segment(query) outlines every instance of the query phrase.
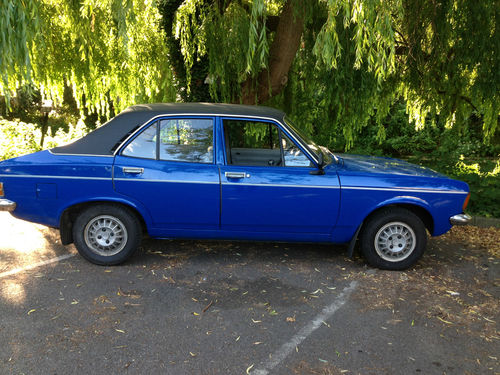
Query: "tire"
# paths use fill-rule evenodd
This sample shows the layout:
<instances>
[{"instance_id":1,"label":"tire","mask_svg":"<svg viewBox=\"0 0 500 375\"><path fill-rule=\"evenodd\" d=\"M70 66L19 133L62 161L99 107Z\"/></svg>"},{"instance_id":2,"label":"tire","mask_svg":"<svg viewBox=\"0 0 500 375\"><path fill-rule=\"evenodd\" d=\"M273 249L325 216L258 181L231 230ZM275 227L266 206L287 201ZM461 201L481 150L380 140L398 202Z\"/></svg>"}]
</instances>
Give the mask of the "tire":
<instances>
[{"instance_id":1,"label":"tire","mask_svg":"<svg viewBox=\"0 0 500 375\"><path fill-rule=\"evenodd\" d=\"M415 264L421 257L426 249L427 237L426 229L421 219L416 215L410 211L403 208L395 207L380 210L370 217L364 226L361 237L361 248L362 252L369 264L380 269L393 270L403 270L408 268Z\"/></svg>"},{"instance_id":2,"label":"tire","mask_svg":"<svg viewBox=\"0 0 500 375\"><path fill-rule=\"evenodd\" d=\"M116 265L122 263L132 256L140 244L142 235L141 226L136 216L127 208L116 205L105 204L90 207L81 212L76 219L73 225L73 236L75 245L79 253L86 259L94 264L103 265Z\"/></svg>"}]
</instances>

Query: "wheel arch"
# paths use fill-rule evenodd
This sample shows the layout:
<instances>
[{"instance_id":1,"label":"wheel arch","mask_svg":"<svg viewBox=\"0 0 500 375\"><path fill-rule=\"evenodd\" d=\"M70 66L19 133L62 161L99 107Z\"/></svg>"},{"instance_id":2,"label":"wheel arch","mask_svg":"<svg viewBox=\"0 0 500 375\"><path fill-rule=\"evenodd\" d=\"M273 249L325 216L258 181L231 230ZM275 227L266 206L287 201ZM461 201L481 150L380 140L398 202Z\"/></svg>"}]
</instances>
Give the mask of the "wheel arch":
<instances>
[{"instance_id":1,"label":"wheel arch","mask_svg":"<svg viewBox=\"0 0 500 375\"><path fill-rule=\"evenodd\" d=\"M73 225L79 213L88 208L100 205L111 205L123 207L130 211L139 220L141 227L143 233L147 233L147 225L144 217L137 208L132 205L132 204L120 201L106 200L96 200L92 201L89 201L72 204L73 205L66 207L60 216L60 227L59 225L61 241L63 245L67 245L73 243Z\"/></svg>"},{"instance_id":2,"label":"wheel arch","mask_svg":"<svg viewBox=\"0 0 500 375\"><path fill-rule=\"evenodd\" d=\"M349 243L347 252L349 257L353 257L356 242L360 235L366 223L375 215L382 210L393 207L403 208L411 212L421 219L425 227L432 235L434 231L434 220L431 214L427 208L421 203L417 201L401 201L397 202L387 202L376 207L366 215L360 225L358 226L356 231Z\"/></svg>"},{"instance_id":3,"label":"wheel arch","mask_svg":"<svg viewBox=\"0 0 500 375\"><path fill-rule=\"evenodd\" d=\"M411 212L421 219L427 230L432 234L434 231L434 220L431 214L428 209L420 204L413 202L396 202L392 203L386 204L377 207L368 214L363 221L363 223L367 222L373 216L382 210L387 208L396 207L403 208Z\"/></svg>"}]
</instances>

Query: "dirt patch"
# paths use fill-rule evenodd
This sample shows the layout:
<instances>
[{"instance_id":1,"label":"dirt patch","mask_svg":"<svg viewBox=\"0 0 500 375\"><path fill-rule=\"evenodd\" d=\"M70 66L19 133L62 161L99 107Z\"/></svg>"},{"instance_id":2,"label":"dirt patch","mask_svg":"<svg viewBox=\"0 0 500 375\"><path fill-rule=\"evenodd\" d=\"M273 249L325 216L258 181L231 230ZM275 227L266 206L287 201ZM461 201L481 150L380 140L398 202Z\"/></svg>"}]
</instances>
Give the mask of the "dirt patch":
<instances>
[{"instance_id":1,"label":"dirt patch","mask_svg":"<svg viewBox=\"0 0 500 375\"><path fill-rule=\"evenodd\" d=\"M395 321L401 321L408 317L397 318L400 306L415 312L415 319L426 325L429 320L434 324L454 329L459 333L481 338L488 342L500 340L500 334L497 329L500 307L500 301L498 297L500 293L500 229L492 228L487 229L467 226L454 228L447 235L430 240L428 250L425 256L414 268L404 272L377 271L371 270L358 273L352 276L362 281L356 298L365 310L378 309L391 309L395 314ZM411 325L416 324L412 319Z\"/></svg>"}]
</instances>

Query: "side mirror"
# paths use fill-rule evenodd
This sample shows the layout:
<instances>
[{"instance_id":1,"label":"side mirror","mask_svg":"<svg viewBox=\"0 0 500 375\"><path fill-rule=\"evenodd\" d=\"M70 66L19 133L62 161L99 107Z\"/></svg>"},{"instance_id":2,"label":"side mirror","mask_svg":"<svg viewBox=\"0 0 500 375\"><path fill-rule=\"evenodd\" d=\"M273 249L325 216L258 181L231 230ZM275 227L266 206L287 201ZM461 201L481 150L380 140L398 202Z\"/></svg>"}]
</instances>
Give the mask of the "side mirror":
<instances>
[{"instance_id":1,"label":"side mirror","mask_svg":"<svg viewBox=\"0 0 500 375\"><path fill-rule=\"evenodd\" d=\"M312 175L324 175L325 173L323 168L324 166L324 159L323 154L320 150L320 152L318 156L318 162L317 169L309 172Z\"/></svg>"}]
</instances>

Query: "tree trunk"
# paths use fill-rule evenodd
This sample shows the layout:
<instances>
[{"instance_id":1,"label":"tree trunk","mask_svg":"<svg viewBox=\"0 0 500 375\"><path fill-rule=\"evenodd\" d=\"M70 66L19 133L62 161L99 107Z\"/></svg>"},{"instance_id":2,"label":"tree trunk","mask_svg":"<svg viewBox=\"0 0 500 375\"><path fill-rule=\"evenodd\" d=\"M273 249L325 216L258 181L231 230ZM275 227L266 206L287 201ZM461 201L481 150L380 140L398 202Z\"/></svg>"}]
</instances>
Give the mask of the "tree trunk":
<instances>
[{"instance_id":1,"label":"tree trunk","mask_svg":"<svg viewBox=\"0 0 500 375\"><path fill-rule=\"evenodd\" d=\"M304 22L304 9L295 9L293 5L298 3L294 0L287 0L280 17L275 36L270 49L268 68L264 70L255 78L248 78L242 85L242 93L241 102L244 104L255 104L264 102L281 92L288 82L288 73L295 57L297 51L300 45Z\"/></svg>"}]
</instances>

